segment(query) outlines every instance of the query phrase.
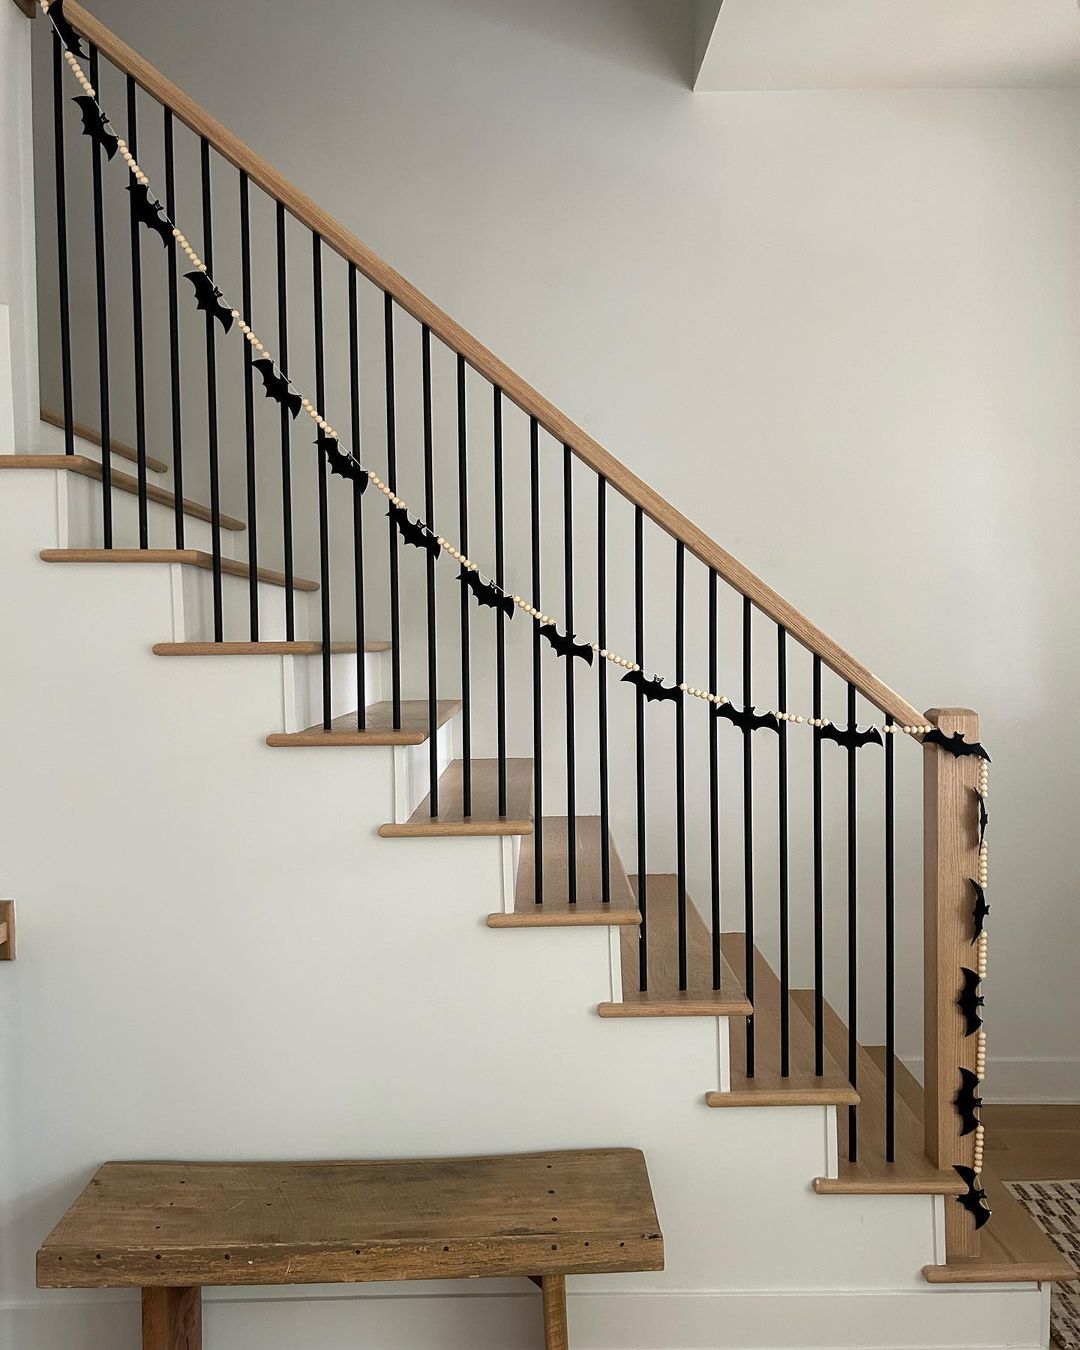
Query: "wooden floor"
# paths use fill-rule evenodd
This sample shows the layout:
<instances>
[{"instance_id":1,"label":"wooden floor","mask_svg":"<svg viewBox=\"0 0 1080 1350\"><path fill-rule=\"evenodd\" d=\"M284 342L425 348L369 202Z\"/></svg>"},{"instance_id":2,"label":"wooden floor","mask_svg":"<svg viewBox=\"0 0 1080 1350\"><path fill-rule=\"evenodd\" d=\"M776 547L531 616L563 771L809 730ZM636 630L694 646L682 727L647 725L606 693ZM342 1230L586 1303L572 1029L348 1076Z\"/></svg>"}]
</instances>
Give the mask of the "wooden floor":
<instances>
[{"instance_id":1,"label":"wooden floor","mask_svg":"<svg viewBox=\"0 0 1080 1350\"><path fill-rule=\"evenodd\" d=\"M982 1112L986 1133L986 1159L1000 1179L1009 1181L1064 1180L1080 1178L1080 1105L986 1105Z\"/></svg>"}]
</instances>

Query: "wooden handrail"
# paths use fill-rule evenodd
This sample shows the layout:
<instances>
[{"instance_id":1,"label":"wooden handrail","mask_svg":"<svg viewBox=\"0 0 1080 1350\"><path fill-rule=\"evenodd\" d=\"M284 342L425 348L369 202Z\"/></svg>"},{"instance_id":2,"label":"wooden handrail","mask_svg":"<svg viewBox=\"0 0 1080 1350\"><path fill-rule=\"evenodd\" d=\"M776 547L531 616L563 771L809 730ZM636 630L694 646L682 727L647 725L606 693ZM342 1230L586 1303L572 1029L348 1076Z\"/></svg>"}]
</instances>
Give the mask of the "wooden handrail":
<instances>
[{"instance_id":1,"label":"wooden handrail","mask_svg":"<svg viewBox=\"0 0 1080 1350\"><path fill-rule=\"evenodd\" d=\"M665 531L787 631L880 710L893 716L901 725L922 724L922 714L632 472L401 275L85 9L77 0L65 0L65 13L73 25L111 61L267 193L408 312L544 428Z\"/></svg>"}]
</instances>

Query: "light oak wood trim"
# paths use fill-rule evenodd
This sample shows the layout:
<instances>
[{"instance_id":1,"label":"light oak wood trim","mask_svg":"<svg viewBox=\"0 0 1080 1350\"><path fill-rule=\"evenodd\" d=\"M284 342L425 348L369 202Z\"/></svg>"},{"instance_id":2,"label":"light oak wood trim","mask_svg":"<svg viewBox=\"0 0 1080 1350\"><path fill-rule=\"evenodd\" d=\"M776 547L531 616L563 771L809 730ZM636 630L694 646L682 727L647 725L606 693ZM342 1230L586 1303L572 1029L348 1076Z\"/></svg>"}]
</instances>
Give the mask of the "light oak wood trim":
<instances>
[{"instance_id":1,"label":"light oak wood trim","mask_svg":"<svg viewBox=\"0 0 1080 1350\"><path fill-rule=\"evenodd\" d=\"M316 640L294 640L290 641L222 642L161 642L153 645L152 650L154 654L166 656L248 656L253 655L298 656L322 655L322 643ZM332 654L347 654L357 652L357 643L348 641L332 641L330 645ZM364 650L368 653L382 653L391 650L391 642L382 640L365 641Z\"/></svg>"},{"instance_id":2,"label":"light oak wood trim","mask_svg":"<svg viewBox=\"0 0 1080 1350\"><path fill-rule=\"evenodd\" d=\"M101 448L103 444L101 433L89 425L73 419L72 430L75 436ZM110 443L111 454L137 464L138 460L138 453L136 449L111 438ZM40 420L63 431L66 424L62 414L42 407L39 411ZM157 473L168 473L169 465L163 461L148 454L146 458L147 469ZM35 0L31 1L37 8Z\"/></svg>"},{"instance_id":3,"label":"light oak wood trim","mask_svg":"<svg viewBox=\"0 0 1080 1350\"><path fill-rule=\"evenodd\" d=\"M964 1022L957 1001L962 985L962 967L976 968L977 948L971 943L973 896L969 879L978 876L977 776L979 760L973 756L956 757L937 746L924 745L924 1034L925 1098L923 1118L926 1156L943 1170L958 1164L973 1166L975 1135L961 1136L961 1120L953 1102L960 1085L959 1067L975 1070L977 1036L964 1036ZM973 1258L979 1254L980 1236L971 1215L958 1204L948 1204L945 1215L946 1259ZM972 709L929 709L925 716L947 735L960 731L969 743L979 739L979 717Z\"/></svg>"},{"instance_id":4,"label":"light oak wood trim","mask_svg":"<svg viewBox=\"0 0 1080 1350\"><path fill-rule=\"evenodd\" d=\"M213 559L211 553L189 549L43 549L39 555L43 561L54 563L137 564L175 564L193 566L205 570L213 570ZM223 573L244 578L249 577L249 567L246 563L222 557L221 568ZM283 574L261 567L257 569L258 580L285 588L287 580ZM319 582L293 577L293 588L302 591L318 591Z\"/></svg>"},{"instance_id":5,"label":"light oak wood trim","mask_svg":"<svg viewBox=\"0 0 1080 1350\"><path fill-rule=\"evenodd\" d=\"M55 470L71 472L99 481L103 481L103 469L99 461L83 456L10 455L0 457L0 468L17 469ZM138 478L114 467L111 474L112 488L134 495L139 493ZM147 499L174 509L176 499L173 493L157 485L148 483L146 489ZM185 498L183 502L183 513L212 524L212 513L210 508ZM243 531L247 528L244 522L223 513L219 516L221 528L233 532Z\"/></svg>"},{"instance_id":6,"label":"light oak wood trim","mask_svg":"<svg viewBox=\"0 0 1080 1350\"><path fill-rule=\"evenodd\" d=\"M202 1350L202 1287L152 1287L142 1289L142 1350Z\"/></svg>"},{"instance_id":7,"label":"light oak wood trim","mask_svg":"<svg viewBox=\"0 0 1080 1350\"><path fill-rule=\"evenodd\" d=\"M0 900L0 961L13 961L16 956L15 900L11 899Z\"/></svg>"},{"instance_id":8,"label":"light oak wood trim","mask_svg":"<svg viewBox=\"0 0 1080 1350\"><path fill-rule=\"evenodd\" d=\"M491 382L552 435L686 548L821 659L844 680L852 683L870 702L903 724L920 723L919 712L657 493L383 260L104 25L75 0L66 0L65 11L71 22L111 60L197 134L206 138L220 153L386 293Z\"/></svg>"}]
</instances>

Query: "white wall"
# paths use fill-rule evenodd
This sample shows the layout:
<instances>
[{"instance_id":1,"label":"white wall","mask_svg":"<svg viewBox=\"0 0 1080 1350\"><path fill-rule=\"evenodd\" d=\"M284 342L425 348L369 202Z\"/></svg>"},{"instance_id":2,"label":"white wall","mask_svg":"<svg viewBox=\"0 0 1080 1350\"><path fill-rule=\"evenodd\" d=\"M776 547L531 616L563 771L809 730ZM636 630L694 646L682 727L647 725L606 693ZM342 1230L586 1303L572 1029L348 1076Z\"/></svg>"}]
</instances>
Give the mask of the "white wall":
<instances>
[{"instance_id":1,"label":"white wall","mask_svg":"<svg viewBox=\"0 0 1080 1350\"><path fill-rule=\"evenodd\" d=\"M992 1096L1080 1098L1071 772L1080 744L1069 704L1080 670L1074 601L1080 156L1080 93L1007 91L692 95L687 88L692 10L643 0L370 0L306 6L238 0L225 23L212 0L192 0L180 22L171 7L99 0L94 11L484 340L612 450L917 705L965 704L980 709L993 760ZM669 644L667 614L650 631ZM519 431L507 451L523 467Z\"/></svg>"}]
</instances>

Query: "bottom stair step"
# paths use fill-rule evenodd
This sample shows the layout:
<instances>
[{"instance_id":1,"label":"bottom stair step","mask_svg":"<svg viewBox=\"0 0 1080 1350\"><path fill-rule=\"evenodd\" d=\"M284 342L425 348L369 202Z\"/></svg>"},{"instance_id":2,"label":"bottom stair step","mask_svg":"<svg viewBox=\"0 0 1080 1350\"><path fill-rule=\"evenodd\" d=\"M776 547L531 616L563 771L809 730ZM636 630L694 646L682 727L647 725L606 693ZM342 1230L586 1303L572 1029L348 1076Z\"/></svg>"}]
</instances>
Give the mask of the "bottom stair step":
<instances>
[{"instance_id":1,"label":"bottom stair step","mask_svg":"<svg viewBox=\"0 0 1080 1350\"><path fill-rule=\"evenodd\" d=\"M544 817L539 831L523 839L517 869L514 911L491 914L487 921L492 928L569 926L639 925L640 913L630 881L609 835L605 839L600 816L576 817L574 857L576 862L573 894L570 887L568 862L569 854L568 823L567 817ZM608 847L609 871L609 902L603 902L603 848ZM542 903L536 903L536 858L539 850L542 866Z\"/></svg>"},{"instance_id":2,"label":"bottom stair step","mask_svg":"<svg viewBox=\"0 0 1080 1350\"><path fill-rule=\"evenodd\" d=\"M533 763L532 759L510 759L505 761L506 779L506 812L499 815L499 761L495 759L472 759L470 814L466 817L464 810L465 762L460 760L451 761L438 780L437 815L431 815L429 797L425 797L405 823L385 823L379 827L379 834L386 838L467 836L506 836L531 834L533 829L532 808Z\"/></svg>"},{"instance_id":3,"label":"bottom stair step","mask_svg":"<svg viewBox=\"0 0 1080 1350\"><path fill-rule=\"evenodd\" d=\"M735 973L721 955L719 990L713 987L712 943L708 930L693 900L687 895L686 915L687 989L679 990L678 945L678 877L667 874L648 874L643 909L647 916L647 958L648 990L639 990L640 951L645 929L625 926L621 931L622 1001L599 1004L599 1016L617 1018L688 1016L730 1017L750 1014L752 1008ZM638 878L631 879L636 896L640 896Z\"/></svg>"},{"instance_id":4,"label":"bottom stair step","mask_svg":"<svg viewBox=\"0 0 1080 1350\"><path fill-rule=\"evenodd\" d=\"M815 1047L813 1027L793 997L790 1004L789 1075L781 1074L780 1035L780 982L768 962L757 950L754 967L754 993L755 1061L753 1078L746 1076L746 1021L735 1019L730 1025L731 1090L708 1092L705 1100L709 1107L802 1106L846 1105L859 1103L859 1094L851 1086L841 1065L826 1051L823 1076L814 1075ZM744 933L723 933L720 947L725 958L744 979L746 944Z\"/></svg>"}]
</instances>

